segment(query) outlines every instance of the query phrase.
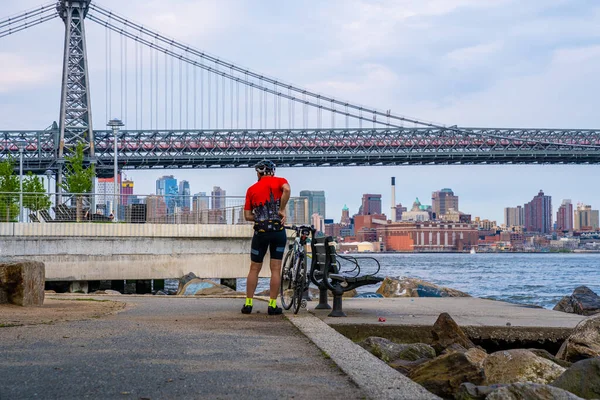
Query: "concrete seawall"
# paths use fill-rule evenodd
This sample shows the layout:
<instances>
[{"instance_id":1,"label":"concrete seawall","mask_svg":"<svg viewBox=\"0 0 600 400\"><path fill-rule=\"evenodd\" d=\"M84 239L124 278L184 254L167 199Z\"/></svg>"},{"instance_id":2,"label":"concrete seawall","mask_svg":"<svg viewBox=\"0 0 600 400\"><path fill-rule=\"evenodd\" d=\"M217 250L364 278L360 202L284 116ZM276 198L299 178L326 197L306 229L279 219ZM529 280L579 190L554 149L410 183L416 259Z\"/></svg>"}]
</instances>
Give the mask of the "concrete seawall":
<instances>
[{"instance_id":1,"label":"concrete seawall","mask_svg":"<svg viewBox=\"0 0 600 400\"><path fill-rule=\"evenodd\" d=\"M46 281L70 281L177 278L191 271L201 278L238 278L247 277L252 227L248 225L160 225L154 224L58 223L34 224L0 223L0 256L11 259L24 258L45 262L46 266ZM269 277L268 267L262 270L262 277Z\"/></svg>"}]
</instances>

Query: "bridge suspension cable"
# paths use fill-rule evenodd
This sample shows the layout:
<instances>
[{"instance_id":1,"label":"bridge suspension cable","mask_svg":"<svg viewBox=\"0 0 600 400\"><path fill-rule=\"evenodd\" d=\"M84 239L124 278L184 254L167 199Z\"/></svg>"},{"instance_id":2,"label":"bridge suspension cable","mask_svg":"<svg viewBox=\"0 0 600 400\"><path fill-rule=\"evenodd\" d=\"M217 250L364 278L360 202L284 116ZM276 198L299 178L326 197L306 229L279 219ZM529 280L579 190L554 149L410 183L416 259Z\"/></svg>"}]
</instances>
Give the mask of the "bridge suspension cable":
<instances>
[{"instance_id":1,"label":"bridge suspension cable","mask_svg":"<svg viewBox=\"0 0 600 400\"><path fill-rule=\"evenodd\" d=\"M29 28L50 20L55 18L59 15L56 10L56 5L53 1L53 3L46 4L31 10L26 11L16 15L0 20L0 38L10 35Z\"/></svg>"},{"instance_id":2,"label":"bridge suspension cable","mask_svg":"<svg viewBox=\"0 0 600 400\"><path fill-rule=\"evenodd\" d=\"M453 129L442 125L391 113L391 111L382 111L342 101L294 86L224 61L164 36L141 25L135 23L95 4L91 4L89 18L93 21L107 28L124 35L147 46L194 65L218 76L249 86L251 91L256 88L261 93L259 101L263 108L259 110L260 122L264 122L264 106L265 98L262 94L267 94L297 102L316 109L321 116L324 111L359 120L373 122L377 125L393 127L400 127L404 123L409 123L436 128ZM126 32L125 27L131 29ZM198 57L199 61L191 57Z\"/></svg>"}]
</instances>

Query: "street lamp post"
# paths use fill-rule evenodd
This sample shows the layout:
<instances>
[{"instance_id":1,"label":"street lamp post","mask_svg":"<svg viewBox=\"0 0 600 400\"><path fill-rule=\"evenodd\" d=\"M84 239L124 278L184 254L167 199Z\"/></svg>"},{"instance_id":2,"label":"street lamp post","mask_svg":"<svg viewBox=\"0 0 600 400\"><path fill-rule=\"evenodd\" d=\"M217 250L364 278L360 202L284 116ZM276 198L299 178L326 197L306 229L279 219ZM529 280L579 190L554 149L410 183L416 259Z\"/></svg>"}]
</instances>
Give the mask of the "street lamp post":
<instances>
[{"instance_id":1,"label":"street lamp post","mask_svg":"<svg viewBox=\"0 0 600 400\"><path fill-rule=\"evenodd\" d=\"M52 174L53 176L53 171L48 169L49 170L46 170L44 174L46 175L48 182L48 188L47 190L49 196L50 194L50 181Z\"/></svg>"},{"instance_id":2,"label":"street lamp post","mask_svg":"<svg viewBox=\"0 0 600 400\"><path fill-rule=\"evenodd\" d=\"M115 117L106 124L113 129L114 141L114 192L113 217L114 217L113 221L117 221L118 217L118 196L119 192L118 187L118 135L120 127L124 126L123 122Z\"/></svg>"},{"instance_id":3,"label":"street lamp post","mask_svg":"<svg viewBox=\"0 0 600 400\"><path fill-rule=\"evenodd\" d=\"M23 223L23 158L24 148L27 142L23 141L19 141L18 144L20 162L19 175L19 183L20 187L19 194L19 222Z\"/></svg>"}]
</instances>

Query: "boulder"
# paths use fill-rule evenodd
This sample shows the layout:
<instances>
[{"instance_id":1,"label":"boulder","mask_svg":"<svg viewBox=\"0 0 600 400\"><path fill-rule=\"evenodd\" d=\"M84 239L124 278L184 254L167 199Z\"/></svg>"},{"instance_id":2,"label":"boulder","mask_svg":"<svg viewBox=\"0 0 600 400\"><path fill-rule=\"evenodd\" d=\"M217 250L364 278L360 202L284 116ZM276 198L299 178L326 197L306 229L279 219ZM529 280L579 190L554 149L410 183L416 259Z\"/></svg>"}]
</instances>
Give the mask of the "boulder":
<instances>
[{"instance_id":1,"label":"boulder","mask_svg":"<svg viewBox=\"0 0 600 400\"><path fill-rule=\"evenodd\" d=\"M422 364L411 371L407 377L420 384L428 390L435 394L444 398L452 398L459 388L462 383L469 382L479 385L484 383L485 379L484 370L482 366L487 354L481 350L476 348L472 348L463 353L457 352L446 354Z\"/></svg>"},{"instance_id":2,"label":"boulder","mask_svg":"<svg viewBox=\"0 0 600 400\"><path fill-rule=\"evenodd\" d=\"M563 360L559 359L546 350L542 349L530 348L528 350L540 357L544 358L553 362L565 368L569 368L572 364L573 363Z\"/></svg>"},{"instance_id":3,"label":"boulder","mask_svg":"<svg viewBox=\"0 0 600 400\"><path fill-rule=\"evenodd\" d=\"M196 275L192 272L189 272L189 273L185 275L178 279L179 283L177 294L182 291L183 287L189 282L194 279L198 279Z\"/></svg>"},{"instance_id":4,"label":"boulder","mask_svg":"<svg viewBox=\"0 0 600 400\"><path fill-rule=\"evenodd\" d=\"M166 296L167 294L167 293L161 290L158 290L155 294L155 295L162 296Z\"/></svg>"},{"instance_id":5,"label":"boulder","mask_svg":"<svg viewBox=\"0 0 600 400\"><path fill-rule=\"evenodd\" d=\"M570 313L574 313L587 316L593 315L600 312L600 297L594 292L586 286L578 286L573 292L571 296L567 296L560 300L553 309L559 311Z\"/></svg>"},{"instance_id":6,"label":"boulder","mask_svg":"<svg viewBox=\"0 0 600 400\"><path fill-rule=\"evenodd\" d=\"M600 356L600 314L586 318L577 325L569 337L563 343L556 356L557 358L571 362L575 362L584 359L598 357Z\"/></svg>"},{"instance_id":7,"label":"boulder","mask_svg":"<svg viewBox=\"0 0 600 400\"><path fill-rule=\"evenodd\" d=\"M441 354L448 347L455 344L467 349L475 347L475 346L468 338L462 330L451 317L448 313L441 313L432 328L432 335L433 339L432 343L432 347L436 350L437 354Z\"/></svg>"},{"instance_id":8,"label":"boulder","mask_svg":"<svg viewBox=\"0 0 600 400\"><path fill-rule=\"evenodd\" d=\"M45 293L44 294L45 282L45 263L33 261L17 260L18 261L0 262L0 304L5 303L10 303L22 306L39 306L43 305Z\"/></svg>"},{"instance_id":9,"label":"boulder","mask_svg":"<svg viewBox=\"0 0 600 400\"><path fill-rule=\"evenodd\" d=\"M576 362L553 382L551 385L568 391L576 395L586 399L600 399L600 358L591 358Z\"/></svg>"},{"instance_id":10,"label":"boulder","mask_svg":"<svg viewBox=\"0 0 600 400\"><path fill-rule=\"evenodd\" d=\"M195 278L187 282L180 291L178 291L177 295L191 295L189 296L198 295L217 295L229 293L236 293L232 289L226 286L218 284L212 281L204 279Z\"/></svg>"},{"instance_id":11,"label":"boulder","mask_svg":"<svg viewBox=\"0 0 600 400\"><path fill-rule=\"evenodd\" d=\"M458 391L455 395L455 400L484 400L489 394L498 389L506 385L502 384L485 386L478 386L468 382L460 385Z\"/></svg>"},{"instance_id":12,"label":"boulder","mask_svg":"<svg viewBox=\"0 0 600 400\"><path fill-rule=\"evenodd\" d=\"M110 295L121 295L122 293L118 291L110 289L106 289L105 291L104 289L105 294Z\"/></svg>"},{"instance_id":13,"label":"boulder","mask_svg":"<svg viewBox=\"0 0 600 400\"><path fill-rule=\"evenodd\" d=\"M394 278L386 277L376 292L386 297L470 297L468 294L451 288L441 287L429 282L414 278L409 278L405 277L399 278Z\"/></svg>"},{"instance_id":14,"label":"boulder","mask_svg":"<svg viewBox=\"0 0 600 400\"><path fill-rule=\"evenodd\" d=\"M107 294L105 290L97 290L91 293L89 294L96 295L103 295Z\"/></svg>"},{"instance_id":15,"label":"boulder","mask_svg":"<svg viewBox=\"0 0 600 400\"><path fill-rule=\"evenodd\" d=\"M358 344L382 360L389 363L390 362L398 360L415 361L423 358L430 359L435 357L435 350L429 345L420 343L410 344L401 344L395 343L387 339L379 337L369 337Z\"/></svg>"},{"instance_id":16,"label":"boulder","mask_svg":"<svg viewBox=\"0 0 600 400\"><path fill-rule=\"evenodd\" d=\"M489 355L483 364L486 378L486 384L508 384L518 382L530 382L543 384L547 384L553 381L566 370L562 367L525 349L513 349L511 350L499 351Z\"/></svg>"},{"instance_id":17,"label":"boulder","mask_svg":"<svg viewBox=\"0 0 600 400\"><path fill-rule=\"evenodd\" d=\"M486 397L486 400L582 400L581 398L567 391L549 385L539 384L528 382L522 383L514 383L500 388L494 391Z\"/></svg>"},{"instance_id":18,"label":"boulder","mask_svg":"<svg viewBox=\"0 0 600 400\"><path fill-rule=\"evenodd\" d=\"M430 358L423 358L413 361L409 361L401 359L394 360L387 365L395 369L402 374L406 376L410 374L411 371L422 364L431 360Z\"/></svg>"}]
</instances>

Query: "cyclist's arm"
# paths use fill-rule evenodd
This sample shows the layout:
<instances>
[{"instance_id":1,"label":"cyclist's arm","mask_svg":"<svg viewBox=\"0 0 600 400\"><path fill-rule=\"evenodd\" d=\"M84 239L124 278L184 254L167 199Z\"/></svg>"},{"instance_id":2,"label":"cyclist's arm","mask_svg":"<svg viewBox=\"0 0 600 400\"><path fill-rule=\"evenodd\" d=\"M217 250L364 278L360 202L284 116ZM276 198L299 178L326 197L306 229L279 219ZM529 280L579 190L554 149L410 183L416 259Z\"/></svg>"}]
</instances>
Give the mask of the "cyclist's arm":
<instances>
[{"instance_id":1,"label":"cyclist's arm","mask_svg":"<svg viewBox=\"0 0 600 400\"><path fill-rule=\"evenodd\" d=\"M244 216L246 221L255 221L254 216L254 215L251 210L244 210Z\"/></svg>"},{"instance_id":2,"label":"cyclist's arm","mask_svg":"<svg viewBox=\"0 0 600 400\"><path fill-rule=\"evenodd\" d=\"M284 214L285 216L285 211L288 201L290 197L291 191L289 184L285 183L282 187L282 192L283 190L282 196L280 202L280 207L279 212Z\"/></svg>"}]
</instances>

